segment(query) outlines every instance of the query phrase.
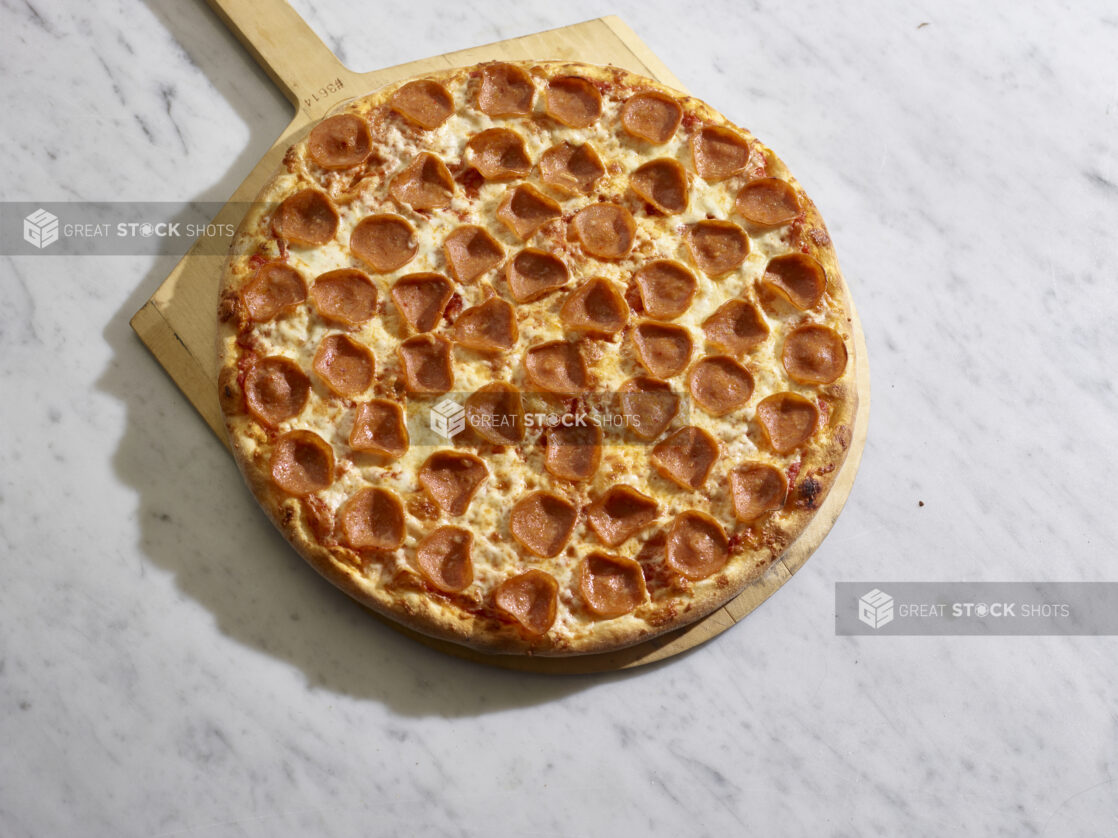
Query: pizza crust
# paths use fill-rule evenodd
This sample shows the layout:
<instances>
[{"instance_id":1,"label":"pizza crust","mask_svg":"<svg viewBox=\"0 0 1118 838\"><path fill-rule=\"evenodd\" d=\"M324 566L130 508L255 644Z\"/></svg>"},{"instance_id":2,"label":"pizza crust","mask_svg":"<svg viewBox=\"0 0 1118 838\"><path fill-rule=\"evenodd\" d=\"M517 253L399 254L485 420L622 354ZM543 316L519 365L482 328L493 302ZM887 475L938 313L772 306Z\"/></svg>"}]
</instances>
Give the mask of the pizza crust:
<instances>
[{"instance_id":1,"label":"pizza crust","mask_svg":"<svg viewBox=\"0 0 1118 838\"><path fill-rule=\"evenodd\" d=\"M265 187L240 226L225 267L219 307L218 361L220 397L231 448L249 487L276 526L312 566L347 594L383 615L421 633L488 652L558 656L596 653L620 649L694 622L725 604L776 561L810 521L834 483L851 443L858 395L855 384L856 351L847 290L821 216L781 161L747 132L732 126L764 155L765 175L780 178L795 187L803 214L789 229L793 241L822 265L828 281L823 305L812 316L840 333L850 356L840 379L813 389L790 385L784 389L813 390L829 405L826 420L804 446L788 458L761 452L755 458L794 472L786 507L749 528L734 522L726 493L706 484L707 499L696 508L712 510L730 536L733 552L727 564L712 576L693 582L667 572L660 557L669 518L662 513L657 525L629 539L624 552L602 546L587 528L582 514L574 536L575 560L563 553L555 562L529 556L489 568L462 594L445 594L426 584L409 557L418 538L438 525L463 523L441 514L417 490L403 496L408 532L404 547L388 552L355 551L341 543L333 517L341 501L317 495L300 499L285 494L271 479L268 459L275 432L258 425L244 409L243 373L247 355L244 336L251 327L239 293L262 260L281 260L293 253L271 231L271 218L277 204L307 181L306 142L302 136L289 150L282 168ZM575 562L593 550L629 555L643 562L652 597L628 614L610 619L596 619L579 597ZM556 574L562 618L543 636L531 634L494 607L491 594L493 580L536 565ZM682 104L684 124L731 125L707 104L618 68L566 63L527 62L519 65L537 80L573 75L596 82L609 99L651 90ZM342 106L337 112L367 116L384 111L384 103L409 82L400 82ZM324 430L317 400L298 426L318 429L344 461L346 427ZM424 76L451 89L476 83L476 67ZM393 148L376 146L372 153L384 158L384 179L408 163L408 159L392 160ZM345 183L346 171L318 172L328 191ZM795 322L804 317L778 302L773 322ZM392 317L387 283L379 281L381 316ZM591 494L585 486L566 486L584 509ZM292 339L289 352L305 364L314 347L298 347ZM402 396L399 385L379 381L377 395ZM481 491L500 494L498 470L491 461L491 480ZM693 360L704 354L701 331L691 326L697 345ZM420 239L420 251L438 254L436 243ZM378 345L374 347L379 375L387 353ZM504 492L505 509L520 496L512 487ZM362 266L349 253L335 267ZM763 396L761 375L750 406ZM284 345L280 326L274 326L275 344ZM771 337L770 365L780 354ZM733 217L753 238L754 226ZM629 351L624 338L616 345L620 356ZM390 210L362 207L362 214ZM410 265L388 278L413 272ZM309 282L315 271L304 271Z\"/></svg>"}]
</instances>

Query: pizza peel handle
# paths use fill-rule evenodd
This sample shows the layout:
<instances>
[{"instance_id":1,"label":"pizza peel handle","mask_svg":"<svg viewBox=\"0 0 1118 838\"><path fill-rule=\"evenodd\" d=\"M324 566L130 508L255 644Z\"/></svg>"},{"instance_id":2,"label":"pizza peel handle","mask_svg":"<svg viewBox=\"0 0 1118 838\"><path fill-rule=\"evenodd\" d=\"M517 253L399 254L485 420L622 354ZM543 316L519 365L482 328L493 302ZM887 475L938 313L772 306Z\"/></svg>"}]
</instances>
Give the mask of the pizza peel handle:
<instances>
[{"instance_id":1,"label":"pizza peel handle","mask_svg":"<svg viewBox=\"0 0 1118 838\"><path fill-rule=\"evenodd\" d=\"M359 92L354 87L358 77L340 62L292 7L284 0L207 0L215 12L244 45L297 109L314 118L320 117L334 104Z\"/></svg>"}]
</instances>

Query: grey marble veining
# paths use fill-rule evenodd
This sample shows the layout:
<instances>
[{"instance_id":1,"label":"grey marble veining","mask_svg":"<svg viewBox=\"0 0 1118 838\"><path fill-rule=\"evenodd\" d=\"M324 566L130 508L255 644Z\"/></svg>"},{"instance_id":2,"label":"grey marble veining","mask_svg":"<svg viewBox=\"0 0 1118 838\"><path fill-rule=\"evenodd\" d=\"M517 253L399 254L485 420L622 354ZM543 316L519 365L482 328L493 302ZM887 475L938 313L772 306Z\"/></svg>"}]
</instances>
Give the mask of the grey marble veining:
<instances>
[{"instance_id":1,"label":"grey marble veining","mask_svg":"<svg viewBox=\"0 0 1118 838\"><path fill-rule=\"evenodd\" d=\"M1114 513L1118 255L1118 17L1111 4L940 3L923 9L899 4L536 2L361 4L296 0L295 7L349 65L361 71L617 12L690 88L775 147L827 217L868 336L874 385L871 431L860 476L843 516L805 570L741 625L688 655L641 671L582 678L548 678L487 670L425 650L382 627L306 568L259 514L226 454L128 329L127 320L173 266L174 257L0 258L0 835L49 835L907 835L1094 836L1118 833L1118 638L902 638L833 636L833 584L845 580L1115 580L1118 518ZM224 200L289 120L288 105L202 2L99 3L2 0L3 200Z\"/></svg>"}]
</instances>

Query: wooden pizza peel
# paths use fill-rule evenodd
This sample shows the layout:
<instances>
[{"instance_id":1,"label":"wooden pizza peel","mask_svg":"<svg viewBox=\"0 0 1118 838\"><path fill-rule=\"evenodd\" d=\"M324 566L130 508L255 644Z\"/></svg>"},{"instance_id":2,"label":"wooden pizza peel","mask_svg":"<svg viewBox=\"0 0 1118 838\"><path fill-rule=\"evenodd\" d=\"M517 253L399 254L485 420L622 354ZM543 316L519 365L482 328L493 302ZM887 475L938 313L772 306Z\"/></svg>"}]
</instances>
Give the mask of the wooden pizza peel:
<instances>
[{"instance_id":1,"label":"wooden pizza peel","mask_svg":"<svg viewBox=\"0 0 1118 838\"><path fill-rule=\"evenodd\" d=\"M683 92L682 84L618 17L610 16L523 37L449 53L367 73L355 73L344 67L285 0L208 0L210 6L236 35L297 109L291 122L214 219L214 229L235 229L243 212L280 163L288 146L339 103L406 77L492 60L569 60L597 64L613 64L650 77ZM375 614L390 626L427 645L470 660L511 669L558 674L590 673L633 667L662 660L699 645L733 626L773 594L804 564L830 530L849 496L864 448L870 403L869 371L863 331L852 302L855 367L859 397L850 450L842 470L815 518L788 550L733 601L694 624L622 651L569 658L489 655L413 632ZM226 252L231 239L218 236L199 240L131 320L131 326L220 439L227 446L217 394L215 362L216 306L222 259L212 254Z\"/></svg>"}]
</instances>

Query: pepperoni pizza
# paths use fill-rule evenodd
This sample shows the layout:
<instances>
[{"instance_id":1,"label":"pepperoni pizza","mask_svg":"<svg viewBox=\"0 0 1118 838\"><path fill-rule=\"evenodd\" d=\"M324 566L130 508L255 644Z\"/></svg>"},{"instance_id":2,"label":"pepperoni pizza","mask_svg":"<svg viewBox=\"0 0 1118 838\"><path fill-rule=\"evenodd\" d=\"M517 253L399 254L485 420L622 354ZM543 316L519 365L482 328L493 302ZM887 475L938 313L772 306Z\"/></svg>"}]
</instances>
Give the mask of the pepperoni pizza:
<instances>
[{"instance_id":1,"label":"pepperoni pizza","mask_svg":"<svg viewBox=\"0 0 1118 838\"><path fill-rule=\"evenodd\" d=\"M359 601L415 630L492 652L570 655L618 649L695 621L731 599L778 558L815 514L844 462L857 401L848 295L820 215L778 158L755 138L698 100L618 68L535 62L486 64L406 81L347 103L296 142L240 227L225 268L218 312L220 395L232 449L252 491L284 535L314 567Z\"/></svg>"}]
</instances>

